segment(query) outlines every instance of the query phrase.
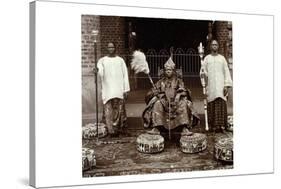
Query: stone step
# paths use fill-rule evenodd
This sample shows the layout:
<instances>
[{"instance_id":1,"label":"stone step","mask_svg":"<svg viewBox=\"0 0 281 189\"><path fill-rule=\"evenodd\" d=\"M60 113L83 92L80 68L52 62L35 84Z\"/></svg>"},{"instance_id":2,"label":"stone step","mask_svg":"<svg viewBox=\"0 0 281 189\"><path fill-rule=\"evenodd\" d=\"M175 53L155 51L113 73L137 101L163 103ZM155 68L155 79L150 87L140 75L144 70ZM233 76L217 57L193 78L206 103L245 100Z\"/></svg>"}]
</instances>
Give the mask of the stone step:
<instances>
[{"instance_id":1,"label":"stone step","mask_svg":"<svg viewBox=\"0 0 281 189\"><path fill-rule=\"evenodd\" d=\"M144 109L145 109L146 106L145 103L127 103L126 106L127 117L141 117ZM204 114L204 106L203 101L195 100L194 102L193 100L193 105L198 114ZM95 119L95 113L84 113L83 115L83 119ZM231 115L233 114L233 110L232 106L228 105L228 114ZM101 112L99 115L99 119L101 119Z\"/></svg>"},{"instance_id":2,"label":"stone step","mask_svg":"<svg viewBox=\"0 0 281 189\"><path fill-rule=\"evenodd\" d=\"M127 126L126 130L144 130L145 128L143 126L143 121L141 117L128 117L127 120L128 128ZM201 131L202 130L203 132L204 128L204 116L203 114L199 114L199 116L201 120L200 124L196 126L195 130ZM83 126L87 125L86 124L95 122L95 121L94 117L84 117L83 122Z\"/></svg>"}]
</instances>

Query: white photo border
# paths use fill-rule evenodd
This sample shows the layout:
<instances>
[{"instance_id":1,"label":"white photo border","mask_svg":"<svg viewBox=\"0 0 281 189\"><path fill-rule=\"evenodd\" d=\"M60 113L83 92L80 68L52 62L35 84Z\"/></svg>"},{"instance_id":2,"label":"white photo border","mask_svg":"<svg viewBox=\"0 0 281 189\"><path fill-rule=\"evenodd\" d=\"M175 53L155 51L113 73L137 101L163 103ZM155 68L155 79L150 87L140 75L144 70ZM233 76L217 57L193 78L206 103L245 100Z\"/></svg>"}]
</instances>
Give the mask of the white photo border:
<instances>
[{"instance_id":1,"label":"white photo border","mask_svg":"<svg viewBox=\"0 0 281 189\"><path fill-rule=\"evenodd\" d=\"M36 187L114 183L169 179L195 178L266 173L274 173L274 168L274 90L274 45L273 31L274 15L268 15L226 13L172 9L141 7L105 5L41 1L36 1L35 16L35 81L35 157L35 181ZM157 18L172 18L210 20L228 20L233 22L233 72L234 90L233 94L235 131L234 136L234 158L235 162L233 170L200 171L179 173L170 173L106 177L83 178L81 168L81 148L82 144L81 137L81 70L81 15L135 16Z\"/></svg>"}]
</instances>

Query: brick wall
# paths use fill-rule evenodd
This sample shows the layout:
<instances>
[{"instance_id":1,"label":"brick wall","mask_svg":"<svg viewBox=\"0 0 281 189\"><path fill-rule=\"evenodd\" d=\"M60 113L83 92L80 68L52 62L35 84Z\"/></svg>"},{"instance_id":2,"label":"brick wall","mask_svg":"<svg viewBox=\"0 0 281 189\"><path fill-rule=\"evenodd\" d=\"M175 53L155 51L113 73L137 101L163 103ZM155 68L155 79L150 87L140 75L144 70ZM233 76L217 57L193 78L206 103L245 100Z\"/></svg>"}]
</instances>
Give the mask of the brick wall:
<instances>
[{"instance_id":1,"label":"brick wall","mask_svg":"<svg viewBox=\"0 0 281 189\"><path fill-rule=\"evenodd\" d=\"M81 34L82 60L82 64L87 64L94 63L94 36L91 34L93 30L100 30L100 18L99 16L87 15L82 15L81 26ZM100 40L101 36L99 31L99 35L97 37L97 57L100 57L101 55L101 49Z\"/></svg>"},{"instance_id":2,"label":"brick wall","mask_svg":"<svg viewBox=\"0 0 281 189\"><path fill-rule=\"evenodd\" d=\"M95 66L94 45L94 38L92 34L92 30L100 30L100 17L91 15L82 15L81 20L81 52L82 74L82 111L83 115L86 114L91 114L96 111L95 90L95 82L94 75L92 70ZM97 37L97 61L100 56L101 58L100 31ZM99 92L98 97L99 113L102 109L101 92L100 87L98 90Z\"/></svg>"},{"instance_id":3,"label":"brick wall","mask_svg":"<svg viewBox=\"0 0 281 189\"><path fill-rule=\"evenodd\" d=\"M216 22L216 30L215 34L217 39L219 43L219 53L223 55L224 55L228 62L231 69L232 69L232 23L230 22L222 21L218 21L220 22Z\"/></svg>"},{"instance_id":4,"label":"brick wall","mask_svg":"<svg viewBox=\"0 0 281 189\"><path fill-rule=\"evenodd\" d=\"M125 19L121 17L109 16L82 15L81 20L81 52L82 74L82 110L83 116L95 113L96 109L95 94L95 82L94 75L92 70L95 65L94 48L94 38L92 34L92 30L98 30L99 32L97 38L97 60L107 54L107 46L108 42L114 42L116 46L116 51L119 56L125 57L126 51L125 44L126 40L125 27ZM99 80L98 85L99 89L98 98L99 112L103 111L102 110L101 91L100 87L101 85Z\"/></svg>"},{"instance_id":5,"label":"brick wall","mask_svg":"<svg viewBox=\"0 0 281 189\"><path fill-rule=\"evenodd\" d=\"M224 21L219 21L215 23L216 31L216 35L219 45L219 53L223 55L225 54L225 48L224 48L226 41L227 43L228 35L228 30L227 25L228 27L228 22Z\"/></svg>"},{"instance_id":6,"label":"brick wall","mask_svg":"<svg viewBox=\"0 0 281 189\"><path fill-rule=\"evenodd\" d=\"M116 16L112 17L113 16L102 16L100 17L101 31L101 52L102 56L106 55L107 53L107 44L110 42L114 42L116 47L116 53L120 56L124 57L127 51L125 47L126 38L125 29L125 18L120 17Z\"/></svg>"}]
</instances>

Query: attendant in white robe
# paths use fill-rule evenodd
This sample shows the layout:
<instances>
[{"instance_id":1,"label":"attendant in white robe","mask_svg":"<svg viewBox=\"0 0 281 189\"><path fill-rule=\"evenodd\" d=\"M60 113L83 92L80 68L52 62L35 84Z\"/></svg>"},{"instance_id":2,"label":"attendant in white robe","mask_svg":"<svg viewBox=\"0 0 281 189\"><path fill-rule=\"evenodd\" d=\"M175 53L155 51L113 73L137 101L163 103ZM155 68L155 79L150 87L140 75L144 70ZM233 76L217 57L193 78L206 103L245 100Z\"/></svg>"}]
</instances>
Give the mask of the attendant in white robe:
<instances>
[{"instance_id":1,"label":"attendant in white robe","mask_svg":"<svg viewBox=\"0 0 281 189\"><path fill-rule=\"evenodd\" d=\"M99 60L97 65L98 67L98 71L101 81L102 99L104 106L104 112L105 122L107 126L109 132L112 136L116 136L122 127L126 126L126 120L125 101L130 90L128 76L127 68L124 60L120 57L115 54L115 47L113 43L108 43L108 55L103 57Z\"/></svg>"},{"instance_id":2,"label":"attendant in white robe","mask_svg":"<svg viewBox=\"0 0 281 189\"><path fill-rule=\"evenodd\" d=\"M203 65L201 69L200 74L204 75L207 81L207 87L206 87L208 106L207 104L208 116L208 120L209 124L214 131L224 131L227 124L227 106L226 102L229 88L232 87L232 81L230 73L227 62L224 56L218 54L218 48L219 46L217 40L211 40L211 54L207 55L204 59Z\"/></svg>"}]
</instances>

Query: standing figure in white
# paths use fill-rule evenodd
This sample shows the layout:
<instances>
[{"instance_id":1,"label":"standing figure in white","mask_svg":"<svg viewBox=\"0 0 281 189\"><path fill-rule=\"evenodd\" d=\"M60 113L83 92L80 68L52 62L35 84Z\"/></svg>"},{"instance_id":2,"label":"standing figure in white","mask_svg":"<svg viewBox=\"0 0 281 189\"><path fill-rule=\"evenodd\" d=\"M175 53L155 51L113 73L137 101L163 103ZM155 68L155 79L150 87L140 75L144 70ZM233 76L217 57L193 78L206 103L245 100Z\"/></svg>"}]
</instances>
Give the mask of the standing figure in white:
<instances>
[{"instance_id":1,"label":"standing figure in white","mask_svg":"<svg viewBox=\"0 0 281 189\"><path fill-rule=\"evenodd\" d=\"M104 111L105 123L108 129L109 135L113 137L118 136L120 129L126 126L126 120L125 101L128 97L128 93L130 90L128 76L127 67L124 60L120 57L116 55L115 47L114 43L110 42L107 46L108 54L100 59L97 64L98 70L99 75L101 80L102 100L104 105Z\"/></svg>"}]
</instances>

